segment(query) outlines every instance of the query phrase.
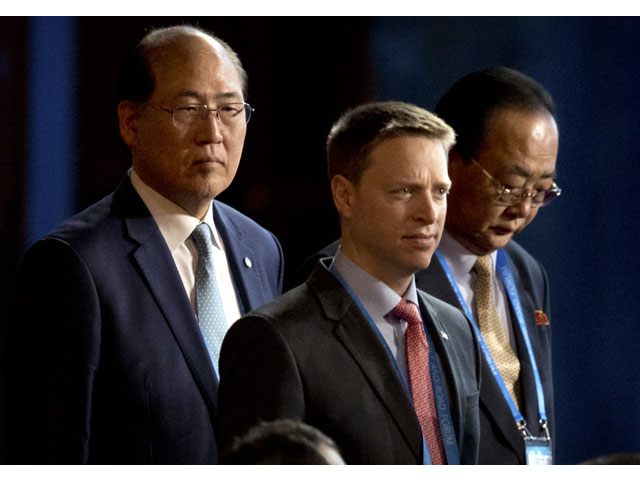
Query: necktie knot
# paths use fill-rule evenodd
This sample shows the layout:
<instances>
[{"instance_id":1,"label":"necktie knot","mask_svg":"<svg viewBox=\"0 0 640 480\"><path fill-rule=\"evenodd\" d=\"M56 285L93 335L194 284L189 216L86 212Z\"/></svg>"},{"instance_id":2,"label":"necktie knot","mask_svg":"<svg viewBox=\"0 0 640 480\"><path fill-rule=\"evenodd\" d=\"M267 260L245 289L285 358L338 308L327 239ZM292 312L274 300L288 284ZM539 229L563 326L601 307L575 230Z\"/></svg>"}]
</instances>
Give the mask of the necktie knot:
<instances>
[{"instance_id":1,"label":"necktie knot","mask_svg":"<svg viewBox=\"0 0 640 480\"><path fill-rule=\"evenodd\" d=\"M473 268L477 275L482 276L493 276L492 261L489 255L479 256L476 261Z\"/></svg>"},{"instance_id":2,"label":"necktie knot","mask_svg":"<svg viewBox=\"0 0 640 480\"><path fill-rule=\"evenodd\" d=\"M422 323L422 322L417 305L405 299L403 299L395 306L391 313L398 319L406 321L409 324Z\"/></svg>"},{"instance_id":3,"label":"necktie knot","mask_svg":"<svg viewBox=\"0 0 640 480\"><path fill-rule=\"evenodd\" d=\"M485 309L494 308L493 306L495 302L494 297L494 288L493 284L494 280L491 256L479 256L473 268L476 274L474 290L476 305L480 308Z\"/></svg>"},{"instance_id":4,"label":"necktie knot","mask_svg":"<svg viewBox=\"0 0 640 480\"><path fill-rule=\"evenodd\" d=\"M199 256L208 256L212 254L211 230L208 224L204 223L200 223L194 230L191 235L191 237L194 242L197 251Z\"/></svg>"}]
</instances>

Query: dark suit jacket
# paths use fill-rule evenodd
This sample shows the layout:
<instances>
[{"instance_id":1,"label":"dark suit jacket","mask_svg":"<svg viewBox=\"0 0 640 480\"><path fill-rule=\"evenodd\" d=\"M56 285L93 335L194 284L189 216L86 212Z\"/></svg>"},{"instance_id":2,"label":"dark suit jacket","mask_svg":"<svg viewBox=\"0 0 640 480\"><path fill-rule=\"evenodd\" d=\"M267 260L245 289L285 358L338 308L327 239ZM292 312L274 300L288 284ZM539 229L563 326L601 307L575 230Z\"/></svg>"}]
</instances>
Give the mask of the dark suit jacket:
<instances>
[{"instance_id":1,"label":"dark suit jacket","mask_svg":"<svg viewBox=\"0 0 640 480\"><path fill-rule=\"evenodd\" d=\"M17 284L15 306L7 330L6 374L8 462L16 463L216 463L217 449L213 426L218 383L196 319L169 250L156 223L127 178L113 194L63 223L58 229L33 246L23 260ZM214 218L226 248L230 268L242 310L247 311L275 298L281 291L283 271L282 249L274 236L243 215L224 204L213 201Z\"/></svg>"},{"instance_id":2,"label":"dark suit jacket","mask_svg":"<svg viewBox=\"0 0 640 480\"><path fill-rule=\"evenodd\" d=\"M319 263L306 283L252 312L232 326L224 340L220 358L221 381L219 393L217 432L221 451L228 449L234 436L242 434L261 419L292 418L301 420L319 429L335 441L348 464L420 464L422 460L421 428L410 399L386 350L350 295L323 264ZM418 292L421 314L438 353L448 388L452 417L462 463L476 463L479 435L478 403L480 362L479 351L469 322L459 311L422 292Z\"/></svg>"},{"instance_id":3,"label":"dark suit jacket","mask_svg":"<svg viewBox=\"0 0 640 480\"><path fill-rule=\"evenodd\" d=\"M546 274L541 265L512 239L505 248L517 287L531 342L542 383L546 408L552 440L555 438L553 404L552 366L551 361L551 330L549 325L536 325L535 310L542 310L550 317L549 285ZM493 378L487 363L483 359L482 382L480 402L481 438L479 464L525 464L524 442L506 402ZM529 431L536 436L541 435L539 423L538 405L532 368L520 330L515 328L518 356L521 363L521 375L524 412L521 412L527 421ZM430 266L416 274L416 284L418 288L458 308L462 309L439 261L434 256ZM320 258L334 255L339 245L337 240L307 260L300 271L308 270L310 264Z\"/></svg>"}]
</instances>

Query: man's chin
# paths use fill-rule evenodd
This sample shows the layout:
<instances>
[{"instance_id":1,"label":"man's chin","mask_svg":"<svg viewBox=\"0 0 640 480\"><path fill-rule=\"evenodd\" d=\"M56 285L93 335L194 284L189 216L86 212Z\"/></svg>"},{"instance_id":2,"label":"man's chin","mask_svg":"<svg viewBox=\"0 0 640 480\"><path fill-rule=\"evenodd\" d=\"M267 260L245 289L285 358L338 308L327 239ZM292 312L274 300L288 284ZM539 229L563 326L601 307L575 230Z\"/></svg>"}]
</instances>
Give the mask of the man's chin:
<instances>
[{"instance_id":1,"label":"man's chin","mask_svg":"<svg viewBox=\"0 0 640 480\"><path fill-rule=\"evenodd\" d=\"M494 234L488 239L487 248L489 251L486 253L489 254L496 250L504 248L507 244L512 238L514 234L513 232L510 232L506 234Z\"/></svg>"},{"instance_id":2,"label":"man's chin","mask_svg":"<svg viewBox=\"0 0 640 480\"><path fill-rule=\"evenodd\" d=\"M422 270L428 268L432 260L432 255L430 254L429 253L428 257L420 259L419 261L413 262L408 270L411 270L413 274L417 273Z\"/></svg>"}]
</instances>

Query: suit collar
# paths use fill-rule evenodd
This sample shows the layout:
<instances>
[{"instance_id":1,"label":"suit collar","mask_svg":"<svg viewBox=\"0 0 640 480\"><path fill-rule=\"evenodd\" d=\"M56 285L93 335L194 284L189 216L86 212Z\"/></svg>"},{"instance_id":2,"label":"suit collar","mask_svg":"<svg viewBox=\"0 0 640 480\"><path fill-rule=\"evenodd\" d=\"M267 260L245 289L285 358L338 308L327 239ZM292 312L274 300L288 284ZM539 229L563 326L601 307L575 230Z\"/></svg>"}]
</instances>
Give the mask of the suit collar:
<instances>
[{"instance_id":1,"label":"suit collar","mask_svg":"<svg viewBox=\"0 0 640 480\"><path fill-rule=\"evenodd\" d=\"M403 298L418 305L418 301L415 284L415 279L411 278L411 283L403 296L398 295L393 289L380 280L374 277L352 261L339 248L334 257L329 269L332 272L337 272L343 280L345 280L353 294L357 297L361 304L376 323L391 312L399 303Z\"/></svg>"},{"instance_id":2,"label":"suit collar","mask_svg":"<svg viewBox=\"0 0 640 480\"><path fill-rule=\"evenodd\" d=\"M428 268L417 273L415 277L417 288L462 310L462 307L459 302L455 293L448 280L445 272L436 255L434 255Z\"/></svg>"},{"instance_id":3,"label":"suit collar","mask_svg":"<svg viewBox=\"0 0 640 480\"><path fill-rule=\"evenodd\" d=\"M252 238L245 239L241 230L232 217L226 211L230 208L219 202L214 200L211 208L219 236L224 244L229 266L241 309L241 313L244 314L273 299L263 283L260 270L261 266L257 254L247 241L256 241Z\"/></svg>"},{"instance_id":4,"label":"suit collar","mask_svg":"<svg viewBox=\"0 0 640 480\"><path fill-rule=\"evenodd\" d=\"M395 422L418 461L422 459L422 438L420 426L411 401L391 359L377 335L354 300L337 279L329 270L327 259L319 261L307 282L310 288L315 292L326 317L336 322L334 333L338 339L350 353L378 395L382 403Z\"/></svg>"},{"instance_id":5,"label":"suit collar","mask_svg":"<svg viewBox=\"0 0 640 480\"><path fill-rule=\"evenodd\" d=\"M140 273L146 282L177 342L212 415L215 415L217 388L218 382L194 314L168 247L160 231L144 203L133 188L128 178L125 178L114 194L114 207L123 220L126 235L137 245L132 252L132 258L139 268Z\"/></svg>"},{"instance_id":6,"label":"suit collar","mask_svg":"<svg viewBox=\"0 0 640 480\"><path fill-rule=\"evenodd\" d=\"M213 243L217 248L224 249L219 237L213 214L213 209L210 207L202 219L197 218L178 205L150 187L138 176L134 169L130 169L130 181L136 192L141 198L152 215L172 253L186 241L201 221L208 224L211 229Z\"/></svg>"},{"instance_id":7,"label":"suit collar","mask_svg":"<svg viewBox=\"0 0 640 480\"><path fill-rule=\"evenodd\" d=\"M181 207L150 187L131 168L129 177L133 187L148 209L161 232L171 252L173 252L181 245L185 242L199 223L199 219L190 214Z\"/></svg>"},{"instance_id":8,"label":"suit collar","mask_svg":"<svg viewBox=\"0 0 640 480\"><path fill-rule=\"evenodd\" d=\"M215 241L222 241L242 314L271 300L262 284L254 251L243 239L242 231L221 203L214 200L204 219L211 226ZM146 205L134 188L130 179L125 177L118 191L122 207L128 209L134 204L142 204L136 206L138 221L132 219L127 223L129 232L132 238L140 243L144 242L150 231L149 224L159 227L152 217L154 215L167 215L185 217L179 223L177 230L173 222L161 231L171 250L183 243L200 221L138 180L145 199L153 210L150 215Z\"/></svg>"}]
</instances>

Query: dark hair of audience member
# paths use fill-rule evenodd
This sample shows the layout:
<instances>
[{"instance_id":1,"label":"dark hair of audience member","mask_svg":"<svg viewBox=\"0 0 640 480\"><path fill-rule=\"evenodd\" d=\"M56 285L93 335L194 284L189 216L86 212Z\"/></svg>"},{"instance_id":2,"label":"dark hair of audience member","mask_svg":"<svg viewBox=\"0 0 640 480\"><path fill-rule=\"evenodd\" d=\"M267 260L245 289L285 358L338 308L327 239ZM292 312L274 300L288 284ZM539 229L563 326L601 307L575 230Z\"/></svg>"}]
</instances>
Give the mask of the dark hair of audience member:
<instances>
[{"instance_id":1,"label":"dark hair of audience member","mask_svg":"<svg viewBox=\"0 0 640 480\"><path fill-rule=\"evenodd\" d=\"M285 419L259 423L240 438L236 438L231 448L222 458L221 464L243 464L248 465L283 464L297 465L306 464L323 465L344 463L335 444L331 439L315 428L301 422L293 420Z\"/></svg>"}]
</instances>

